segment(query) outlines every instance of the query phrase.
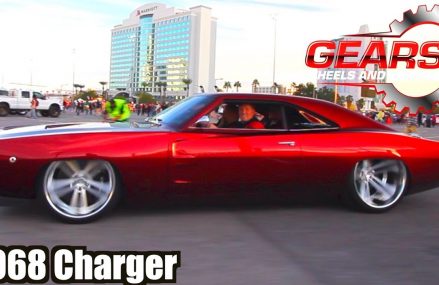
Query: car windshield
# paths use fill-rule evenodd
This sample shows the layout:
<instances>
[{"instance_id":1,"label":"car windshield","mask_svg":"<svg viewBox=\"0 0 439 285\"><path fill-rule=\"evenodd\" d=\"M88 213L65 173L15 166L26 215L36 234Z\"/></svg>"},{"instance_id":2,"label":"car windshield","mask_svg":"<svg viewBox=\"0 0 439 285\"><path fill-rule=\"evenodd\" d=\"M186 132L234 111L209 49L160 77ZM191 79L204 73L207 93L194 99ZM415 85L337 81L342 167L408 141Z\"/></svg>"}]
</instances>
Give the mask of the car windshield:
<instances>
[{"instance_id":1,"label":"car windshield","mask_svg":"<svg viewBox=\"0 0 439 285\"><path fill-rule=\"evenodd\" d=\"M156 116L150 119L150 121L159 123L178 128L185 124L186 122L208 105L214 100L214 96L199 95L201 96L195 96L189 97L181 101L175 105L167 109L160 113Z\"/></svg>"}]
</instances>

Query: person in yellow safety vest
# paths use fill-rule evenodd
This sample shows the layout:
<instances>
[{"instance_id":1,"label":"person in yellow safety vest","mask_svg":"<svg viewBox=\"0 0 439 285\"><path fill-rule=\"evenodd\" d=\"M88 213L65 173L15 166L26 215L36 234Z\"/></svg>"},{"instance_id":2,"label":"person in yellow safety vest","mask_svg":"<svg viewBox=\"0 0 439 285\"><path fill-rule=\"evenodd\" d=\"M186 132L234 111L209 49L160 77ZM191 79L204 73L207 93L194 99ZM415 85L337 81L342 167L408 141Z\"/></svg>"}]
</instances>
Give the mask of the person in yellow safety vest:
<instances>
[{"instance_id":1,"label":"person in yellow safety vest","mask_svg":"<svg viewBox=\"0 0 439 285\"><path fill-rule=\"evenodd\" d=\"M106 102L105 108L107 115L107 119L118 122L124 122L129 120L131 113L128 105L125 99L114 98Z\"/></svg>"},{"instance_id":2,"label":"person in yellow safety vest","mask_svg":"<svg viewBox=\"0 0 439 285\"><path fill-rule=\"evenodd\" d=\"M376 119L380 122L384 122L384 118L385 114L383 110L380 110L376 117Z\"/></svg>"}]
</instances>

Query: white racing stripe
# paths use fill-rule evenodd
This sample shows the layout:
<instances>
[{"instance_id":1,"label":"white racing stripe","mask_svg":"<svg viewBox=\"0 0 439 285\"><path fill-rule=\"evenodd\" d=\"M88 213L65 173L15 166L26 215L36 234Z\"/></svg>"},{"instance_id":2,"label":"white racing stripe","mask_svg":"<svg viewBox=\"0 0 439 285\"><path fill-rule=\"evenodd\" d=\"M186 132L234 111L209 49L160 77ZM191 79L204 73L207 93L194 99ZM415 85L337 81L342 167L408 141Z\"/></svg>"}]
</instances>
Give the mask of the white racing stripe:
<instances>
[{"instance_id":1,"label":"white racing stripe","mask_svg":"<svg viewBox=\"0 0 439 285\"><path fill-rule=\"evenodd\" d=\"M30 126L13 128L12 129L0 130L0 138L22 137L40 135L71 132L73 133L79 130L93 130L102 131L112 129L110 123L106 122L93 122L89 123L81 123L51 124Z\"/></svg>"}]
</instances>

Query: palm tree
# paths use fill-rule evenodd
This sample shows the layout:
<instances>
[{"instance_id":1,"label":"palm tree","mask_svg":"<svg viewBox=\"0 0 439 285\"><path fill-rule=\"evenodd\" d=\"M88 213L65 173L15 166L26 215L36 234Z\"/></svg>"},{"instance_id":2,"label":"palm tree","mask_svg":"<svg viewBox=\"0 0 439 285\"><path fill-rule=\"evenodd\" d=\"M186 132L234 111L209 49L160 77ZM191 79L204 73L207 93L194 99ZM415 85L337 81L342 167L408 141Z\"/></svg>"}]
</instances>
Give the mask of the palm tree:
<instances>
[{"instance_id":1,"label":"palm tree","mask_svg":"<svg viewBox=\"0 0 439 285\"><path fill-rule=\"evenodd\" d=\"M295 95L297 88L297 84L294 82L293 81L290 85L291 90L291 94L294 95Z\"/></svg>"},{"instance_id":2,"label":"palm tree","mask_svg":"<svg viewBox=\"0 0 439 285\"><path fill-rule=\"evenodd\" d=\"M142 88L143 86L143 91L145 91L147 86L148 86L148 83L145 81L144 80L141 84Z\"/></svg>"},{"instance_id":3,"label":"palm tree","mask_svg":"<svg viewBox=\"0 0 439 285\"><path fill-rule=\"evenodd\" d=\"M273 93L277 94L278 93L278 89L279 85L275 82L274 82L272 87Z\"/></svg>"},{"instance_id":4,"label":"palm tree","mask_svg":"<svg viewBox=\"0 0 439 285\"><path fill-rule=\"evenodd\" d=\"M74 88L76 89L75 94L77 94L77 88L81 89L80 90L80 94L82 92L82 88L86 87L85 86L80 84L73 84Z\"/></svg>"},{"instance_id":5,"label":"palm tree","mask_svg":"<svg viewBox=\"0 0 439 285\"><path fill-rule=\"evenodd\" d=\"M77 95L78 91L77 93L77 89L80 88L78 87L82 85L78 84L73 84L73 86L75 89L75 95Z\"/></svg>"},{"instance_id":6,"label":"palm tree","mask_svg":"<svg viewBox=\"0 0 439 285\"><path fill-rule=\"evenodd\" d=\"M231 84L231 82L230 81L226 81L223 86L224 90L225 88L227 93L228 91L228 89L232 87Z\"/></svg>"},{"instance_id":7,"label":"palm tree","mask_svg":"<svg viewBox=\"0 0 439 285\"><path fill-rule=\"evenodd\" d=\"M104 96L105 84L106 86L107 82L103 81L98 82L102 85L102 96Z\"/></svg>"},{"instance_id":8,"label":"palm tree","mask_svg":"<svg viewBox=\"0 0 439 285\"><path fill-rule=\"evenodd\" d=\"M236 87L236 92L238 92L240 87L242 87L241 83L238 81L236 81L233 86Z\"/></svg>"},{"instance_id":9,"label":"palm tree","mask_svg":"<svg viewBox=\"0 0 439 285\"><path fill-rule=\"evenodd\" d=\"M164 102L163 94L165 94L166 90L167 83L165 82L158 82L155 84L158 88L159 86L160 93L160 97L163 104Z\"/></svg>"},{"instance_id":10,"label":"palm tree","mask_svg":"<svg viewBox=\"0 0 439 285\"><path fill-rule=\"evenodd\" d=\"M158 87L160 92L161 92L161 90L162 82L158 81L160 82L155 82L155 86Z\"/></svg>"},{"instance_id":11,"label":"palm tree","mask_svg":"<svg viewBox=\"0 0 439 285\"><path fill-rule=\"evenodd\" d=\"M167 82L163 82L162 84L163 88L163 94L166 99L167 84Z\"/></svg>"},{"instance_id":12,"label":"palm tree","mask_svg":"<svg viewBox=\"0 0 439 285\"><path fill-rule=\"evenodd\" d=\"M254 79L252 83L252 92L255 93L256 91L257 86L261 85L260 84L258 80L259 79Z\"/></svg>"},{"instance_id":13,"label":"palm tree","mask_svg":"<svg viewBox=\"0 0 439 285\"><path fill-rule=\"evenodd\" d=\"M184 79L181 81L186 85L187 97L189 96L189 87L192 82L192 80L188 78Z\"/></svg>"}]
</instances>

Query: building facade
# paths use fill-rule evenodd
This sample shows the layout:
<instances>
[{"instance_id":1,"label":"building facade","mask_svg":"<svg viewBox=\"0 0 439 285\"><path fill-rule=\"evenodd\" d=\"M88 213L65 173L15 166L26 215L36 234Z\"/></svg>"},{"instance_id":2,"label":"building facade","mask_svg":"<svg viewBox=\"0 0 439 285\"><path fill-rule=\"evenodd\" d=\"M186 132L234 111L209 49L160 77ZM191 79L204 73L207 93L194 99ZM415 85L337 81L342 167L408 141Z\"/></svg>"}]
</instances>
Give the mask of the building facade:
<instances>
[{"instance_id":1,"label":"building facade","mask_svg":"<svg viewBox=\"0 0 439 285\"><path fill-rule=\"evenodd\" d=\"M144 5L133 11L128 19L124 20L122 24L115 26L111 31L110 89L128 92L131 96L142 90L151 93L155 96L165 96L180 99L188 95L198 92L199 86L203 86L206 92L213 92L215 84L215 60L217 19L213 17L210 8L203 6L194 7L187 10L181 10L161 4L154 3ZM188 78L192 81L187 91L187 85L182 81Z\"/></svg>"}]
</instances>

